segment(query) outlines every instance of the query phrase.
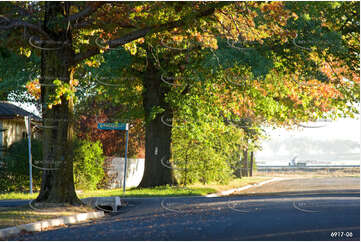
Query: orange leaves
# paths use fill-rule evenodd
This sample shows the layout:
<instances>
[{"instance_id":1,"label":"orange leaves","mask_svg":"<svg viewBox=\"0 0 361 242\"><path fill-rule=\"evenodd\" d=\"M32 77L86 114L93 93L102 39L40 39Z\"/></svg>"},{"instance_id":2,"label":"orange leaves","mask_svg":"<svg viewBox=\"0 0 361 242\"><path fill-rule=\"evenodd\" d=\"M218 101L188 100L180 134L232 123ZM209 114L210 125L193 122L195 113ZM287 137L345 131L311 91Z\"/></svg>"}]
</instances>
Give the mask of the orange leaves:
<instances>
[{"instance_id":1,"label":"orange leaves","mask_svg":"<svg viewBox=\"0 0 361 242\"><path fill-rule=\"evenodd\" d=\"M226 8L214 13L218 20L218 24L217 29L222 33L226 35L230 38L236 40L237 40L240 35L243 41L256 41L262 44L265 38L273 38L280 39L284 42L286 42L295 34L283 27L287 24L288 19L292 17L296 18L298 17L285 7L283 2L278 2L256 3L246 2L248 3L239 4L239 11L236 11L232 8ZM263 23L256 26L255 19L259 14L262 14L262 18L267 19ZM254 10L256 8L260 9L261 13ZM256 5L251 9L248 5Z\"/></svg>"},{"instance_id":2,"label":"orange leaves","mask_svg":"<svg viewBox=\"0 0 361 242\"><path fill-rule=\"evenodd\" d=\"M69 82L70 86L74 87L77 86L78 86L79 82L79 80L77 79L74 79L70 80L70 84Z\"/></svg>"},{"instance_id":3,"label":"orange leaves","mask_svg":"<svg viewBox=\"0 0 361 242\"><path fill-rule=\"evenodd\" d=\"M258 90L263 96L267 96L267 92L265 88L261 87L261 84L256 80L254 80L253 83L253 85L257 91Z\"/></svg>"},{"instance_id":4,"label":"orange leaves","mask_svg":"<svg viewBox=\"0 0 361 242\"><path fill-rule=\"evenodd\" d=\"M329 111L332 107L332 99L342 98L343 96L341 92L337 88L334 83L324 83L319 81L315 79L311 80L304 80L297 78L297 80L292 81L284 80L285 87L287 88L288 92L287 96L289 100L293 102L295 107L298 105L307 104L307 103L311 106L318 109L323 112Z\"/></svg>"},{"instance_id":5,"label":"orange leaves","mask_svg":"<svg viewBox=\"0 0 361 242\"><path fill-rule=\"evenodd\" d=\"M88 59L85 61L86 62L84 63L90 67L99 67L100 65L100 63L99 62L95 60Z\"/></svg>"},{"instance_id":6,"label":"orange leaves","mask_svg":"<svg viewBox=\"0 0 361 242\"><path fill-rule=\"evenodd\" d=\"M184 36L180 35L176 35L172 36L172 39L176 42L182 42L184 38Z\"/></svg>"},{"instance_id":7,"label":"orange leaves","mask_svg":"<svg viewBox=\"0 0 361 242\"><path fill-rule=\"evenodd\" d=\"M206 33L204 34L197 32L196 32L193 36L197 42L201 43L203 45L201 46L208 47L214 49L218 49L218 47L217 40L215 36L212 36Z\"/></svg>"},{"instance_id":8,"label":"orange leaves","mask_svg":"<svg viewBox=\"0 0 361 242\"><path fill-rule=\"evenodd\" d=\"M143 44L145 40L143 37L136 40L136 42L140 44Z\"/></svg>"},{"instance_id":9,"label":"orange leaves","mask_svg":"<svg viewBox=\"0 0 361 242\"><path fill-rule=\"evenodd\" d=\"M37 80L27 82L26 86L28 93L34 97L35 97L36 100L40 99L41 93L40 84L38 79L35 79Z\"/></svg>"},{"instance_id":10,"label":"orange leaves","mask_svg":"<svg viewBox=\"0 0 361 242\"><path fill-rule=\"evenodd\" d=\"M143 9L143 6L138 6L134 8L134 9L136 13L140 13Z\"/></svg>"}]
</instances>

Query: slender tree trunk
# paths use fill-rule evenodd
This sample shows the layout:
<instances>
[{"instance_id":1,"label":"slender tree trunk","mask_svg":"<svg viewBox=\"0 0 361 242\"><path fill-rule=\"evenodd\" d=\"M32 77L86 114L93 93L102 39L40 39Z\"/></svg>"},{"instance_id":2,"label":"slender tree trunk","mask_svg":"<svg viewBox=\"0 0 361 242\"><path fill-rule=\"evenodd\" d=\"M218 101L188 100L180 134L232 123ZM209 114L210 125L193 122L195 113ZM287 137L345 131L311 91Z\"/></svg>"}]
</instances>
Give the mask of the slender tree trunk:
<instances>
[{"instance_id":1,"label":"slender tree trunk","mask_svg":"<svg viewBox=\"0 0 361 242\"><path fill-rule=\"evenodd\" d=\"M238 152L237 150L237 154L239 154L239 157L235 166L233 174L237 177L235 178L242 178L243 172L242 174L243 158L241 154L242 148L240 145Z\"/></svg>"},{"instance_id":2,"label":"slender tree trunk","mask_svg":"<svg viewBox=\"0 0 361 242\"><path fill-rule=\"evenodd\" d=\"M253 171L254 159L254 151L251 152L250 161L250 177L254 176L253 175Z\"/></svg>"},{"instance_id":3,"label":"slender tree trunk","mask_svg":"<svg viewBox=\"0 0 361 242\"><path fill-rule=\"evenodd\" d=\"M61 98L61 103L50 108L48 104L51 103L52 97L56 92L56 87L52 85L54 80L60 80L68 84L71 77L71 65L74 54L71 44L71 34L70 30L56 33L49 28L55 24L51 21L57 17L62 16L64 10L58 2L45 2L45 8L44 29L57 41L68 41L67 45L60 45L62 48L54 50L42 50L41 57L41 76L40 80L41 86L41 99L43 106L43 162L43 166L47 168L43 172L41 188L40 193L35 202L58 203L67 203L76 205L81 203L76 194L74 186L73 167L73 103L72 99L68 100L64 97ZM43 43L42 48L58 48L53 44Z\"/></svg>"},{"instance_id":4,"label":"slender tree trunk","mask_svg":"<svg viewBox=\"0 0 361 242\"><path fill-rule=\"evenodd\" d=\"M242 171L243 176L248 177L248 149L244 149L243 152L243 170L242 168L243 173Z\"/></svg>"},{"instance_id":5,"label":"slender tree trunk","mask_svg":"<svg viewBox=\"0 0 361 242\"><path fill-rule=\"evenodd\" d=\"M172 185L176 185L177 183L173 170L169 161L171 157L171 152L170 147L171 143L172 123L173 114L169 104L166 103L165 99L165 95L169 90L170 86L162 82L160 77L161 75L152 64L149 64L145 73L144 72L143 84L144 88L143 95L143 105L145 113L146 124L145 131L145 168L142 180L139 186L142 187L150 187L169 184ZM153 120L152 117L152 111L157 107L166 110L160 114L157 114Z\"/></svg>"}]
</instances>

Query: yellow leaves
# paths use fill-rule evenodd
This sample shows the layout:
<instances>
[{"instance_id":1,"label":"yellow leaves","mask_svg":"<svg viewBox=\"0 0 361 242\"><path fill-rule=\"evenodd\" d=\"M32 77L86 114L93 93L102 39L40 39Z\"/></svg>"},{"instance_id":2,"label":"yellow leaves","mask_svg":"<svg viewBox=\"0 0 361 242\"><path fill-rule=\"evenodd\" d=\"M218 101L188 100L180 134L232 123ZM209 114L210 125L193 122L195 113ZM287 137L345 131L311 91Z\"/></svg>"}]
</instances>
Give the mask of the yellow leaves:
<instances>
[{"instance_id":1,"label":"yellow leaves","mask_svg":"<svg viewBox=\"0 0 361 242\"><path fill-rule=\"evenodd\" d=\"M84 44L90 44L90 43L89 39L78 39L79 43Z\"/></svg>"},{"instance_id":2,"label":"yellow leaves","mask_svg":"<svg viewBox=\"0 0 361 242\"><path fill-rule=\"evenodd\" d=\"M89 66L90 67L99 67L100 63L99 65L98 61L89 59L88 58L85 62L85 64Z\"/></svg>"},{"instance_id":3,"label":"yellow leaves","mask_svg":"<svg viewBox=\"0 0 361 242\"><path fill-rule=\"evenodd\" d=\"M26 57L30 57L31 53L31 50L27 48L20 47L19 52L20 54L26 56Z\"/></svg>"},{"instance_id":4,"label":"yellow leaves","mask_svg":"<svg viewBox=\"0 0 361 242\"><path fill-rule=\"evenodd\" d=\"M130 55L134 55L138 52L137 51L136 41L133 41L124 45L124 48L132 54Z\"/></svg>"},{"instance_id":5,"label":"yellow leaves","mask_svg":"<svg viewBox=\"0 0 361 242\"><path fill-rule=\"evenodd\" d=\"M75 86L79 86L79 80L77 79L73 79L68 82L70 83L63 83L61 80L55 79L52 84L56 85L57 87L56 88L55 95L50 95L50 103L48 106L49 110L50 109L54 106L62 103L62 97L65 96L66 100L69 100L74 97L75 91L76 91ZM40 98L41 94L41 86L38 78L34 80L26 83L27 92L38 100ZM51 84L51 83L47 83L47 85Z\"/></svg>"},{"instance_id":6,"label":"yellow leaves","mask_svg":"<svg viewBox=\"0 0 361 242\"><path fill-rule=\"evenodd\" d=\"M138 92L141 92L143 90L143 86L141 85L136 85L135 88Z\"/></svg>"},{"instance_id":7,"label":"yellow leaves","mask_svg":"<svg viewBox=\"0 0 361 242\"><path fill-rule=\"evenodd\" d=\"M134 8L134 9L136 13L140 13L143 9L143 6L138 6Z\"/></svg>"}]
</instances>

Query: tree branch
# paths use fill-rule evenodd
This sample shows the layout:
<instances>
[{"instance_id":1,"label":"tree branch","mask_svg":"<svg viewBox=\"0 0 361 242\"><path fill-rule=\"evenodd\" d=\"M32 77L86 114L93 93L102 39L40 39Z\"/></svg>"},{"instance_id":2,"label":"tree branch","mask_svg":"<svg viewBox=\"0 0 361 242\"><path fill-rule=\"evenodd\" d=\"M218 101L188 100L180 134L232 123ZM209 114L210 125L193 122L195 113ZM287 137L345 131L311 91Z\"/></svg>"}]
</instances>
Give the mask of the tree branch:
<instances>
[{"instance_id":1,"label":"tree branch","mask_svg":"<svg viewBox=\"0 0 361 242\"><path fill-rule=\"evenodd\" d=\"M104 46L109 46L109 48L114 48L123 45L139 38L143 37L151 31L151 28L142 28L144 29L134 31L128 34L123 37L113 40L104 43ZM101 47L102 46L96 46L84 53L80 53L74 56L74 64L76 64L85 59L100 53Z\"/></svg>"},{"instance_id":2,"label":"tree branch","mask_svg":"<svg viewBox=\"0 0 361 242\"><path fill-rule=\"evenodd\" d=\"M125 44L145 36L150 33L156 33L160 32L177 27L180 27L186 25L186 19L192 18L196 19L209 16L213 14L216 8L220 8L231 3L229 2L218 2L214 6L207 9L199 13L195 14L194 13L187 16L180 20L156 26L147 27L142 29L131 32L120 38L113 40L111 40L104 44L104 46L109 46L109 49L117 47ZM101 46L96 46L84 53L80 53L75 56L73 64L76 64L85 59L100 53ZM104 47L104 51L107 51Z\"/></svg>"},{"instance_id":3,"label":"tree branch","mask_svg":"<svg viewBox=\"0 0 361 242\"><path fill-rule=\"evenodd\" d=\"M9 23L8 24L4 26L5 25L0 25L0 30L5 30L14 29L20 27L25 27L34 31L47 38L48 39L50 39L49 35L44 31L41 27L34 24L29 23L25 21L19 20L13 20L6 18L6 21L2 21L5 22ZM3 18L5 19L4 17Z\"/></svg>"},{"instance_id":4,"label":"tree branch","mask_svg":"<svg viewBox=\"0 0 361 242\"><path fill-rule=\"evenodd\" d=\"M94 13L97 9L104 5L107 2L98 2L95 4L89 5L81 11L73 15L69 16L69 18L68 20L72 23L77 22L89 16Z\"/></svg>"}]
</instances>

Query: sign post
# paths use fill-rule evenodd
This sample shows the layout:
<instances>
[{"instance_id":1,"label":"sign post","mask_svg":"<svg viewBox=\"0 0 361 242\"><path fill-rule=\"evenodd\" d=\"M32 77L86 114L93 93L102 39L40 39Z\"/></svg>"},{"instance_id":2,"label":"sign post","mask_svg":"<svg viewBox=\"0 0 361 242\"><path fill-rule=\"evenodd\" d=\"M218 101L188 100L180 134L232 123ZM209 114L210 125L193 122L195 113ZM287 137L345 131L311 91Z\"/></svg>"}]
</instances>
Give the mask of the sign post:
<instances>
[{"instance_id":1,"label":"sign post","mask_svg":"<svg viewBox=\"0 0 361 242\"><path fill-rule=\"evenodd\" d=\"M107 130L124 130L126 131L126 135L125 154L125 158L124 169L123 188L123 193L125 193L126 183L127 162L127 152L128 148L129 130L129 124L127 123L98 123L98 129Z\"/></svg>"},{"instance_id":2,"label":"sign post","mask_svg":"<svg viewBox=\"0 0 361 242\"><path fill-rule=\"evenodd\" d=\"M124 177L123 181L124 179L123 186L123 193L125 193L126 185L126 180L127 164L127 157L128 141L128 136L129 138L128 129L128 122L126 125L126 137L125 152L125 156L124 171Z\"/></svg>"},{"instance_id":3,"label":"sign post","mask_svg":"<svg viewBox=\"0 0 361 242\"><path fill-rule=\"evenodd\" d=\"M33 194L32 181L32 160L31 143L31 117L29 116L25 116L24 119L25 119L25 123L28 139L28 147L29 165L29 170L30 188L30 194Z\"/></svg>"}]
</instances>

